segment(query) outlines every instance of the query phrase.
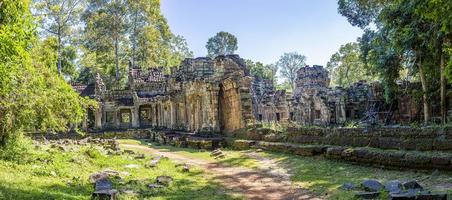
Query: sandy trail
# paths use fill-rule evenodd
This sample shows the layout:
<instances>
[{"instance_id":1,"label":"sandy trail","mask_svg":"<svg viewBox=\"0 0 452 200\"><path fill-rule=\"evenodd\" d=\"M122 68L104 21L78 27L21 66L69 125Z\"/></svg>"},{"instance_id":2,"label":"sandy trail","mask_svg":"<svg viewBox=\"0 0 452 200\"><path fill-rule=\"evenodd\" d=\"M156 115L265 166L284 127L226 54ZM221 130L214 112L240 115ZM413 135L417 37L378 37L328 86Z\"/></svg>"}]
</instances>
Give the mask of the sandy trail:
<instances>
[{"instance_id":1,"label":"sandy trail","mask_svg":"<svg viewBox=\"0 0 452 200\"><path fill-rule=\"evenodd\" d=\"M256 170L239 167L234 167L226 166L216 163L212 163L206 160L189 158L171 152L158 150L144 145L122 144L123 148L139 150L152 154L162 155L176 161L185 163L202 168L207 172L212 174L215 180L222 184L225 187L233 191L244 195L247 199L256 200L296 200L300 199L305 200L321 200L322 198L317 197L312 193L307 190L293 186L290 181L290 175L272 163L266 159L264 162L270 162L263 165L269 165L271 170Z\"/></svg>"}]
</instances>

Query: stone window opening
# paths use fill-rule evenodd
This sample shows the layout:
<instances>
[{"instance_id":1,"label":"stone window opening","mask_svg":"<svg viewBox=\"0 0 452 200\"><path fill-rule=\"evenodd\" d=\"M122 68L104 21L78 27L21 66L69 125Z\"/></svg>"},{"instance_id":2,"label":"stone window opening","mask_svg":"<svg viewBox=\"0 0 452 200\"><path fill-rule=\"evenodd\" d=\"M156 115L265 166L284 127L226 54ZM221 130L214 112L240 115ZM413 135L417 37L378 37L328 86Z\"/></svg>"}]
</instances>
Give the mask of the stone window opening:
<instances>
[{"instance_id":1,"label":"stone window opening","mask_svg":"<svg viewBox=\"0 0 452 200\"><path fill-rule=\"evenodd\" d=\"M109 126L113 126L114 124L114 112L108 111L106 112L105 113L105 122L107 127Z\"/></svg>"},{"instance_id":2,"label":"stone window opening","mask_svg":"<svg viewBox=\"0 0 452 200\"><path fill-rule=\"evenodd\" d=\"M263 118L262 114L259 114L258 116L258 120L261 121L263 120Z\"/></svg>"},{"instance_id":3,"label":"stone window opening","mask_svg":"<svg viewBox=\"0 0 452 200\"><path fill-rule=\"evenodd\" d=\"M124 128L130 127L131 123L131 111L129 110L120 110L120 125L123 129Z\"/></svg>"},{"instance_id":4,"label":"stone window opening","mask_svg":"<svg viewBox=\"0 0 452 200\"><path fill-rule=\"evenodd\" d=\"M295 121L295 117L294 112L290 112L290 119L291 121Z\"/></svg>"},{"instance_id":5,"label":"stone window opening","mask_svg":"<svg viewBox=\"0 0 452 200\"><path fill-rule=\"evenodd\" d=\"M321 111L319 110L315 110L315 119L320 119L321 117Z\"/></svg>"},{"instance_id":6,"label":"stone window opening","mask_svg":"<svg viewBox=\"0 0 452 200\"><path fill-rule=\"evenodd\" d=\"M280 122L279 121L281 120L281 116L280 113L276 113L276 121Z\"/></svg>"}]
</instances>

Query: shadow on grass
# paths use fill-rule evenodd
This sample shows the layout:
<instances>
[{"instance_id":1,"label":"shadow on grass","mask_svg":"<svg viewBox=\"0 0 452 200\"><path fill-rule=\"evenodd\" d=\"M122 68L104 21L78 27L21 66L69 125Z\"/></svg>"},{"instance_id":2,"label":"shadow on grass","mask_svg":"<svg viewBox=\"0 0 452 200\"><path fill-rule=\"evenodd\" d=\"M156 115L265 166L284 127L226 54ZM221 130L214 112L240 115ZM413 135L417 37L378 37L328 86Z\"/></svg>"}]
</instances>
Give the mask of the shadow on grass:
<instances>
[{"instance_id":1,"label":"shadow on grass","mask_svg":"<svg viewBox=\"0 0 452 200\"><path fill-rule=\"evenodd\" d=\"M6 199L4 200L14 199L28 200L27 199L33 200L44 199L42 200L55 199L65 199L69 200L76 199L86 199L90 197L92 192L92 185L82 186L74 186L74 187L59 185L54 185L42 187L34 187L29 190L20 188L16 186L12 185L5 185L4 183L0 183L0 199Z\"/></svg>"}]
</instances>

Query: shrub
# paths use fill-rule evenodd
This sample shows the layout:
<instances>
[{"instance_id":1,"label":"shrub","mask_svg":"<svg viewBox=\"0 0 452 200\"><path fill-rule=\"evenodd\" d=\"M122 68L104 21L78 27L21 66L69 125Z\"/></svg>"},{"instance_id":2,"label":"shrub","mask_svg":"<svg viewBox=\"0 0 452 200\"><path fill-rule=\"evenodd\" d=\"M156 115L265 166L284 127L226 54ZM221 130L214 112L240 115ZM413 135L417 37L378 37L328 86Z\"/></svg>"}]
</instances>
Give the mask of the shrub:
<instances>
[{"instance_id":1,"label":"shrub","mask_svg":"<svg viewBox=\"0 0 452 200\"><path fill-rule=\"evenodd\" d=\"M31 145L32 145L31 139L26 137L21 134L16 134L14 135L10 135L4 146L0 148L0 159L13 161L22 162L26 161L26 157L30 154Z\"/></svg>"}]
</instances>

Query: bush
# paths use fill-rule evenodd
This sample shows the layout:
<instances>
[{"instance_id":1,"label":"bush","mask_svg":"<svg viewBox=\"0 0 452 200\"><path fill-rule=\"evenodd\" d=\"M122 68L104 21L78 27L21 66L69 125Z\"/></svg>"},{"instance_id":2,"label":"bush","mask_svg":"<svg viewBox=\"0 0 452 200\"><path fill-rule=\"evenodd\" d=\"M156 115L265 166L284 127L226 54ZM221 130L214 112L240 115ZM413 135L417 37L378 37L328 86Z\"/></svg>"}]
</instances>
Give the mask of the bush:
<instances>
[{"instance_id":1,"label":"bush","mask_svg":"<svg viewBox=\"0 0 452 200\"><path fill-rule=\"evenodd\" d=\"M93 147L90 147L85 150L85 154L91 158L95 159L100 157L102 156L101 152L97 149Z\"/></svg>"},{"instance_id":2,"label":"bush","mask_svg":"<svg viewBox=\"0 0 452 200\"><path fill-rule=\"evenodd\" d=\"M30 154L30 150L32 145L31 139L22 135L23 134L12 134L6 141L6 145L2 147L0 147L0 159L12 161L22 162L26 160L25 158Z\"/></svg>"}]
</instances>

